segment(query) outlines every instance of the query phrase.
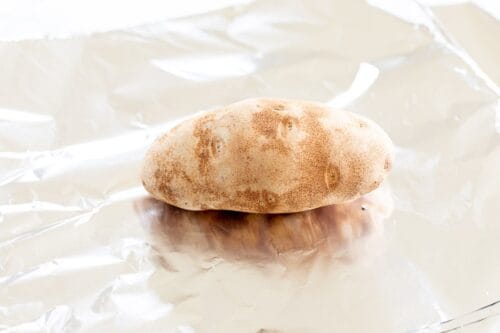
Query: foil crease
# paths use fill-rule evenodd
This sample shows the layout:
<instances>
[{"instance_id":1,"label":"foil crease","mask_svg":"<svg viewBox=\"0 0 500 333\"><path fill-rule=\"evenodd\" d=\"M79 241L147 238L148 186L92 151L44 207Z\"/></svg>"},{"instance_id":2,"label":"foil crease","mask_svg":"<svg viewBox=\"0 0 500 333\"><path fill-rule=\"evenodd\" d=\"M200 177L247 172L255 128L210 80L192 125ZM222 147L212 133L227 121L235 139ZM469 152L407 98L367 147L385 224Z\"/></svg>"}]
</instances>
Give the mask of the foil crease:
<instances>
[{"instance_id":1,"label":"foil crease","mask_svg":"<svg viewBox=\"0 0 500 333\"><path fill-rule=\"evenodd\" d=\"M357 0L269 1L214 1L209 4L189 0L178 4L149 0L142 1L4 2L0 8L0 238L0 332L423 332L499 332L500 273L498 207L500 203L500 77L498 69L500 30L498 8L486 2L422 1ZM385 128L397 147L394 169L382 188L356 201L297 214L264 215L223 212L187 212L154 200L142 188L139 175L144 152L155 137L197 111L261 96L314 100L368 116Z\"/></svg>"}]
</instances>

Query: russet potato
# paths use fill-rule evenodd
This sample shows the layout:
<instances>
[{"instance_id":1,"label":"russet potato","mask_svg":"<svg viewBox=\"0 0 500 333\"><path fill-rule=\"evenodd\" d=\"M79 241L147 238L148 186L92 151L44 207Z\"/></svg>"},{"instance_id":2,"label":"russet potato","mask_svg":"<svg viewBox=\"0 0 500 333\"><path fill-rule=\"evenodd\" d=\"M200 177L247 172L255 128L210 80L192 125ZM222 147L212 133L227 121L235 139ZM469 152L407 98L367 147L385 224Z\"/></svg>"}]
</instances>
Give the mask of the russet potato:
<instances>
[{"instance_id":1,"label":"russet potato","mask_svg":"<svg viewBox=\"0 0 500 333\"><path fill-rule=\"evenodd\" d=\"M142 175L144 187L156 198L181 208L191 210L229 210L260 213L285 213L302 211L355 199L379 186L390 170L393 162L393 145L387 134L371 120L349 112L332 109L325 105L304 101L262 98L246 100L198 115L185 121L157 139L146 154Z\"/></svg>"}]
</instances>

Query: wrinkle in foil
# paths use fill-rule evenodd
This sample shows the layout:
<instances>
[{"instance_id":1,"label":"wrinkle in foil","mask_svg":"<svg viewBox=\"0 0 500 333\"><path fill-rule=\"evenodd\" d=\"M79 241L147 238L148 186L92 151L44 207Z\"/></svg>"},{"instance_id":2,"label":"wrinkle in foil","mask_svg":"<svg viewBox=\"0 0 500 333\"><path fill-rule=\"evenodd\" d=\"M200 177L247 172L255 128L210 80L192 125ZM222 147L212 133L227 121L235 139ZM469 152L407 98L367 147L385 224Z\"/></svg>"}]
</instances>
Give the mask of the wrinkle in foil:
<instances>
[{"instance_id":1,"label":"wrinkle in foil","mask_svg":"<svg viewBox=\"0 0 500 333\"><path fill-rule=\"evenodd\" d=\"M48 1L26 7L27 1L7 1L0 9L0 295L0 332L459 332L496 332L499 328L500 282L498 204L500 200L499 75L490 69L497 47L477 36L477 43L460 44L467 36L452 22L465 22L480 35L499 40L497 14L491 4L476 0L475 4L425 1L220 1L204 4L188 1L180 5L148 0L142 3L127 1L106 3ZM353 202L295 214L262 215L225 212L187 212L152 199L141 186L139 175L144 152L155 137L196 112L258 95L313 100L369 116L386 130L396 145L395 168L382 188Z\"/></svg>"}]
</instances>

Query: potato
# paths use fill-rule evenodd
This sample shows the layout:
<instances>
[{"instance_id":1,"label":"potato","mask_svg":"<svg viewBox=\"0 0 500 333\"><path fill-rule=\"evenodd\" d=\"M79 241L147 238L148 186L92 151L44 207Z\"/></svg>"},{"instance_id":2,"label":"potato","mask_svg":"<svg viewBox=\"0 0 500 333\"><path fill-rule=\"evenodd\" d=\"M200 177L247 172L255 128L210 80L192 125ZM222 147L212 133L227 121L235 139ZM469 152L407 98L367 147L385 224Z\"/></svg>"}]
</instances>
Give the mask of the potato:
<instances>
[{"instance_id":1,"label":"potato","mask_svg":"<svg viewBox=\"0 0 500 333\"><path fill-rule=\"evenodd\" d=\"M228 210L259 213L282 213L297 212L353 200L378 187L390 170L393 160L393 146L387 134L373 122L356 114L332 109L327 106L311 102L277 99L249 99L218 109L201 114L183 122L156 140L146 154L142 177L144 187L156 198L178 207L190 210Z\"/></svg>"}]
</instances>

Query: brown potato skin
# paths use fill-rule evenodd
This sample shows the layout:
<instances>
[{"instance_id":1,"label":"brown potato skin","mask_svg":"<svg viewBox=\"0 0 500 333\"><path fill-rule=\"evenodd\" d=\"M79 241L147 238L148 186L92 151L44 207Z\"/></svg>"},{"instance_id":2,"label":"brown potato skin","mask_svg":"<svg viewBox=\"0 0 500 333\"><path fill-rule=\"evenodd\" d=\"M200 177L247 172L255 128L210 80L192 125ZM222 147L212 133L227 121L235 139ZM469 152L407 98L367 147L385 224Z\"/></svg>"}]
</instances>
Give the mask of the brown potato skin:
<instances>
[{"instance_id":1,"label":"brown potato skin","mask_svg":"<svg viewBox=\"0 0 500 333\"><path fill-rule=\"evenodd\" d=\"M190 210L228 210L258 213L282 213L297 212L356 199L378 187L391 169L394 157L392 142L384 131L372 121L358 115L312 102L278 99L249 99L199 115L185 121L157 139L146 154L142 175L144 187L156 198L178 207Z\"/></svg>"}]
</instances>

